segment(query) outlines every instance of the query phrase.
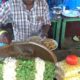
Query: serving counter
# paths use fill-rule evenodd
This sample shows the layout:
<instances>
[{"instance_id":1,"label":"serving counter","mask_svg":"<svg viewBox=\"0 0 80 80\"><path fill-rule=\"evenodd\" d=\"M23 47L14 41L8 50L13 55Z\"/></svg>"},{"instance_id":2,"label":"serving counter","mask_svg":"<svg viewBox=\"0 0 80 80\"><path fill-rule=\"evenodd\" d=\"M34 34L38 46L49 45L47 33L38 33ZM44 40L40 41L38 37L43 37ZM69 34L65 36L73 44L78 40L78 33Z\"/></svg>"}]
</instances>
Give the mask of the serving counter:
<instances>
[{"instance_id":1,"label":"serving counter","mask_svg":"<svg viewBox=\"0 0 80 80\"><path fill-rule=\"evenodd\" d=\"M60 18L56 20L54 19L55 20L51 20L52 24L53 36L53 37L60 45L61 48L65 40L65 38L66 34L65 36L66 28L67 26L65 25L69 22L76 22L76 21L80 22L80 17L65 17L61 15L61 18ZM77 35L77 34L76 33L76 35Z\"/></svg>"}]
</instances>

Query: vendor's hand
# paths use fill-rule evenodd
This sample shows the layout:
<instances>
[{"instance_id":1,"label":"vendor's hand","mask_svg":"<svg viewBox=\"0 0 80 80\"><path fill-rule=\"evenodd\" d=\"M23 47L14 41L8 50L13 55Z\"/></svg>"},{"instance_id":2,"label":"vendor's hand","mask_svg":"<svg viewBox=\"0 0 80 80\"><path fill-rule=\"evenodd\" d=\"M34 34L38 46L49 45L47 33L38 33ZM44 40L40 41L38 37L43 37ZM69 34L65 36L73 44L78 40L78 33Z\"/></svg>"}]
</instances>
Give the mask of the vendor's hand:
<instances>
[{"instance_id":1,"label":"vendor's hand","mask_svg":"<svg viewBox=\"0 0 80 80\"><path fill-rule=\"evenodd\" d=\"M43 36L44 36L48 37L48 33L50 26L51 25L44 25L43 27L42 25L42 30Z\"/></svg>"}]
</instances>

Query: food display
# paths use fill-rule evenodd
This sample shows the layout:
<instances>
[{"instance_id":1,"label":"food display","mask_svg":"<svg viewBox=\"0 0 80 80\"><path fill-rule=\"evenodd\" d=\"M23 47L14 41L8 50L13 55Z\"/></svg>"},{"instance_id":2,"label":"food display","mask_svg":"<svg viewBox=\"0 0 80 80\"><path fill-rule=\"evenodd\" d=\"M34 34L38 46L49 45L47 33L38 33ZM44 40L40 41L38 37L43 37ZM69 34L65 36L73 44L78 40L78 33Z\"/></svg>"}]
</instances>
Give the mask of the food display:
<instances>
[{"instance_id":1,"label":"food display","mask_svg":"<svg viewBox=\"0 0 80 80\"><path fill-rule=\"evenodd\" d=\"M30 59L18 58L7 57L5 58L0 58L0 80L53 80L53 79L55 76L55 66L52 62L46 61L45 61L42 59L38 57Z\"/></svg>"},{"instance_id":2,"label":"food display","mask_svg":"<svg viewBox=\"0 0 80 80\"><path fill-rule=\"evenodd\" d=\"M51 39L44 39L42 43L43 43L43 45L47 47L47 48L51 50L55 50L58 46L57 42L55 40Z\"/></svg>"},{"instance_id":3,"label":"food display","mask_svg":"<svg viewBox=\"0 0 80 80\"><path fill-rule=\"evenodd\" d=\"M64 78L60 76L62 75L58 75L57 78L57 80L80 80L80 74L79 76L75 76Z\"/></svg>"},{"instance_id":4,"label":"food display","mask_svg":"<svg viewBox=\"0 0 80 80\"><path fill-rule=\"evenodd\" d=\"M51 50L55 50L58 46L58 44L55 40L48 38L42 39L41 37L37 36L32 36L34 37L30 37L27 41L32 42L34 42L42 45L46 47Z\"/></svg>"},{"instance_id":5,"label":"food display","mask_svg":"<svg viewBox=\"0 0 80 80\"><path fill-rule=\"evenodd\" d=\"M56 63L56 76L57 80L80 80L80 57L78 57L78 61L77 64L72 65L72 64L67 63L66 60L61 61Z\"/></svg>"}]
</instances>

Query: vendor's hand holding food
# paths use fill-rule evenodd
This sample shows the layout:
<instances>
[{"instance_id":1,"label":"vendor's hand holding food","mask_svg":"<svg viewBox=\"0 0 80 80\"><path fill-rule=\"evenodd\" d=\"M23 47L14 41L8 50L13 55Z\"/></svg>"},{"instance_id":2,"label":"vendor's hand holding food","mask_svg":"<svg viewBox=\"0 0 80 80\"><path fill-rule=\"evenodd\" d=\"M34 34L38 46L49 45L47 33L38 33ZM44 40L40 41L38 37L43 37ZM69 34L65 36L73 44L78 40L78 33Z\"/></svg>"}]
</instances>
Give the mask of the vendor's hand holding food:
<instances>
[{"instance_id":1,"label":"vendor's hand holding food","mask_svg":"<svg viewBox=\"0 0 80 80\"><path fill-rule=\"evenodd\" d=\"M42 27L42 31L43 35L42 33L41 37L45 37L43 36L48 37L48 33L50 26L51 25L43 25Z\"/></svg>"}]
</instances>

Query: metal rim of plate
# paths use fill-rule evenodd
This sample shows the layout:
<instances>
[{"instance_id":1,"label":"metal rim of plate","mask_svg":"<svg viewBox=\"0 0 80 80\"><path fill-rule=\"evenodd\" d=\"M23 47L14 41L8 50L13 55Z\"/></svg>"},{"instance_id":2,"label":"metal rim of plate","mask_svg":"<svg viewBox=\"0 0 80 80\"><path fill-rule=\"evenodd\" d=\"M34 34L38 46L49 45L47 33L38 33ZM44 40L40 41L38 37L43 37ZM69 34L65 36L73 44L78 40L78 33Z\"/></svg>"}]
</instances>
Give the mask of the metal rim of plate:
<instances>
[{"instance_id":1,"label":"metal rim of plate","mask_svg":"<svg viewBox=\"0 0 80 80\"><path fill-rule=\"evenodd\" d=\"M62 11L62 15L66 17L78 17L80 13L77 11L69 10L65 10L63 13ZM74 14L71 14L70 15L68 14L72 12L71 11L76 14L72 15ZM65 11L69 11L69 13L65 13L67 12Z\"/></svg>"}]
</instances>

